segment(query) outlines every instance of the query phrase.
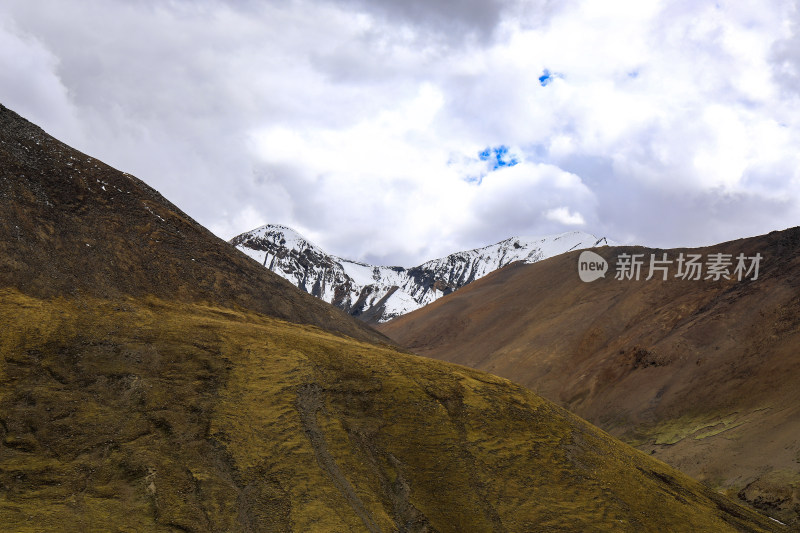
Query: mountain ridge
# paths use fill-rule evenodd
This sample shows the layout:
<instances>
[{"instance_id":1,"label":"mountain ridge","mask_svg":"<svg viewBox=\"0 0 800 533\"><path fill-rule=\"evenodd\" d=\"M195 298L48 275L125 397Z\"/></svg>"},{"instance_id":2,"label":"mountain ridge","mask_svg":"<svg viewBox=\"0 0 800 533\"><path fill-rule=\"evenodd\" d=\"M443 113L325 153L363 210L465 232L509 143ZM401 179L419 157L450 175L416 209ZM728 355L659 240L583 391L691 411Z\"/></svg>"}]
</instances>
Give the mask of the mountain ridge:
<instances>
[{"instance_id":1,"label":"mountain ridge","mask_svg":"<svg viewBox=\"0 0 800 533\"><path fill-rule=\"evenodd\" d=\"M390 341L370 328L350 320L340 312L305 294L285 290L291 286L283 278L256 266L238 253L232 253L228 244L215 236L144 182L64 144L4 106L0 105L0 200L0 283L16 286L31 295L47 297L62 293L83 294L104 297L156 294L186 301L209 298L217 303L234 304L280 318L312 324L356 337L383 342Z\"/></svg>"},{"instance_id":2,"label":"mountain ridge","mask_svg":"<svg viewBox=\"0 0 800 533\"><path fill-rule=\"evenodd\" d=\"M487 246L453 253L409 268L398 266L378 266L351 260L327 253L290 227L276 224L267 224L239 235L228 241L236 248L308 293L370 323L381 323L424 306L495 270L516 261L531 263L572 250L615 244L604 237L599 238L588 233L575 231L542 237L512 237Z\"/></svg>"}]
</instances>

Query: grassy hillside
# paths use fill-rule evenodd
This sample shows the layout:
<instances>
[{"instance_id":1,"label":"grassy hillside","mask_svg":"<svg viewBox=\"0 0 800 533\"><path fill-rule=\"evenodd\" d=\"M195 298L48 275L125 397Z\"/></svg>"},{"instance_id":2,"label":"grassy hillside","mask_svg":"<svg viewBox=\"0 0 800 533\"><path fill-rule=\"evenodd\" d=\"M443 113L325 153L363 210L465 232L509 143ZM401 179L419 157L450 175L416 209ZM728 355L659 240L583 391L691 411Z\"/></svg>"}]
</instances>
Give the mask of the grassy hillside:
<instances>
[{"instance_id":1,"label":"grassy hillside","mask_svg":"<svg viewBox=\"0 0 800 533\"><path fill-rule=\"evenodd\" d=\"M5 325L0 340L0 521L8 531L395 531L774 531L778 525L717 495L669 467L630 448L519 386L474 370L420 358L245 310L195 304L171 303L154 298L99 300L92 297L37 299L7 288L0 295L0 320Z\"/></svg>"},{"instance_id":2,"label":"grassy hillside","mask_svg":"<svg viewBox=\"0 0 800 533\"><path fill-rule=\"evenodd\" d=\"M578 251L530 265L515 265L484 278L431 305L381 326L380 330L417 353L485 370L521 383L647 453L665 461L714 488L748 502L783 521L800 524L800 389L800 227L696 250L653 250L642 248L606 248L598 250L612 265L605 279L583 284L577 274ZM622 252L677 258L680 253L763 255L759 277L756 281L674 279L675 265L670 279L645 281L647 265L639 281L614 280L614 259Z\"/></svg>"}]
</instances>

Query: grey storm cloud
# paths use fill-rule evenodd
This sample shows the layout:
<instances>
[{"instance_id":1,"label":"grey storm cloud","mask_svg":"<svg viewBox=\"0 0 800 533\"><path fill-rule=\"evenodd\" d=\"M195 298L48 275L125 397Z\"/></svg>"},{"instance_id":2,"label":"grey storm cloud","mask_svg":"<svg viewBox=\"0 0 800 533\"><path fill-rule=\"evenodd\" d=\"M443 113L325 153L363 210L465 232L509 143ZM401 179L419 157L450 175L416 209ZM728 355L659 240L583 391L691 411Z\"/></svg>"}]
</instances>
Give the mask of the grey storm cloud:
<instances>
[{"instance_id":1,"label":"grey storm cloud","mask_svg":"<svg viewBox=\"0 0 800 533\"><path fill-rule=\"evenodd\" d=\"M800 214L800 128L798 11L789 0L769 0L766 5L675 0L657 2L527 1L254 0L222 1L7 0L0 5L0 101L66 142L148 182L200 222L225 239L264 223L286 223L336 255L390 264L414 265L433 257L518 235L540 235L578 229L624 242L666 246L707 244L796 225ZM492 169L478 157L485 149L505 149L518 165Z\"/></svg>"}]
</instances>

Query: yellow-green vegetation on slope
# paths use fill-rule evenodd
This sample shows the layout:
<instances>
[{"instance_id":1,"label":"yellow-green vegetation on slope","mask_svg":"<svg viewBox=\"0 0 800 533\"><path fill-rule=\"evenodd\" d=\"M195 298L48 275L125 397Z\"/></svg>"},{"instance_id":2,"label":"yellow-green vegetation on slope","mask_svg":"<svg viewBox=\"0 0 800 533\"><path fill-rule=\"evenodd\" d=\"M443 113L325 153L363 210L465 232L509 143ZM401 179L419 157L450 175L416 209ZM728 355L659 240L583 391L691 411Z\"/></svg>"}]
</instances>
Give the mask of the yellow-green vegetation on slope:
<instances>
[{"instance_id":1,"label":"yellow-green vegetation on slope","mask_svg":"<svg viewBox=\"0 0 800 533\"><path fill-rule=\"evenodd\" d=\"M580 250L528 265L509 265L429 305L377 327L381 332L418 354L465 365L512 379L603 429L715 489L723 490L799 530L800 525L800 439L800 291L800 227L702 248L665 250L636 247L601 248L596 251L611 264L624 254L675 259L690 253L711 258L712 254L763 258L758 279L685 280L672 274L665 279L616 280L613 275L584 284L577 274Z\"/></svg>"},{"instance_id":2,"label":"yellow-green vegetation on slope","mask_svg":"<svg viewBox=\"0 0 800 533\"><path fill-rule=\"evenodd\" d=\"M685 415L678 418L660 421L650 426L643 425L637 428L635 434L623 436L623 440L637 447L651 443L657 445L673 445L684 439L700 440L717 435L741 426L746 423L748 419L767 409L755 409L749 413L743 413L735 412L727 414L723 413L714 414L710 413L700 413L693 416Z\"/></svg>"},{"instance_id":3,"label":"yellow-green vegetation on slope","mask_svg":"<svg viewBox=\"0 0 800 533\"><path fill-rule=\"evenodd\" d=\"M0 291L0 523L6 531L633 531L773 531L780 526L699 485L673 469L630 448L534 394L503 379L458 366L417 357L247 311L198 304L172 303L152 298L101 300L86 298L37 299L11 290Z\"/></svg>"}]
</instances>

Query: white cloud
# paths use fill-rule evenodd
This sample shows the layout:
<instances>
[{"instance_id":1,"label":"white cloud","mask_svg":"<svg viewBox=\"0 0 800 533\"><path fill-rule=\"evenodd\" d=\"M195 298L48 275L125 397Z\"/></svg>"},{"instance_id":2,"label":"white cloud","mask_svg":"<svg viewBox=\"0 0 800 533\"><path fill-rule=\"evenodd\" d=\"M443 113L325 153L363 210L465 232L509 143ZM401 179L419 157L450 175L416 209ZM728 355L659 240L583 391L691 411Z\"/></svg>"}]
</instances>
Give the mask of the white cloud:
<instances>
[{"instance_id":1,"label":"white cloud","mask_svg":"<svg viewBox=\"0 0 800 533\"><path fill-rule=\"evenodd\" d=\"M670 247L712 242L794 225L800 214L800 126L798 13L790 0L770 0L766 5L728 1L701 3L684 0L600 3L587 0L563 2L365 2L360 0L272 2L41 1L7 0L0 8L0 101L75 146L142 178L225 239L266 221L292 225L335 254L376 261L408 264L514 235L556 232L575 227L619 239ZM507 146L519 165L496 168L478 152ZM553 76L545 87L539 80L546 68Z\"/></svg>"},{"instance_id":2,"label":"white cloud","mask_svg":"<svg viewBox=\"0 0 800 533\"><path fill-rule=\"evenodd\" d=\"M59 59L34 36L21 31L12 19L0 13L0 74L0 102L34 122L47 125L54 135L80 139L81 133L75 110L69 98L69 91L57 74Z\"/></svg>"},{"instance_id":3,"label":"white cloud","mask_svg":"<svg viewBox=\"0 0 800 533\"><path fill-rule=\"evenodd\" d=\"M545 212L545 218L566 225L584 225L585 221L582 215L578 212L571 213L567 207L557 207L549 210Z\"/></svg>"}]
</instances>

